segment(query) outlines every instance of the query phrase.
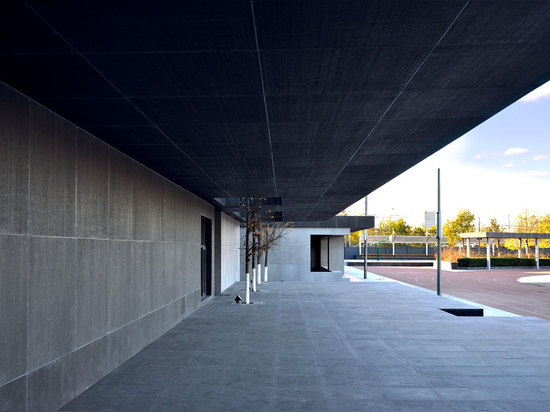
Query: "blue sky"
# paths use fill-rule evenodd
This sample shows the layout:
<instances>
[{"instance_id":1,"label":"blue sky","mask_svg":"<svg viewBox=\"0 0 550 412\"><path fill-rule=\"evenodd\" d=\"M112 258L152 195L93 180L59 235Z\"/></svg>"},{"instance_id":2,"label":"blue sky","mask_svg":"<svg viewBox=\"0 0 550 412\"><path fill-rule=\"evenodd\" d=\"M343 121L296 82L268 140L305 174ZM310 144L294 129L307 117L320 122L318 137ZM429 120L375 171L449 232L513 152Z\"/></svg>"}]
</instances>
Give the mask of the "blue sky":
<instances>
[{"instance_id":1,"label":"blue sky","mask_svg":"<svg viewBox=\"0 0 550 412\"><path fill-rule=\"evenodd\" d=\"M442 219L453 218L461 208L469 208L480 219L482 226L494 216L501 224L508 225L508 215L511 221L527 208L533 213L544 214L550 213L550 81L497 114L463 136L375 191L368 196L368 215L375 215L378 221L391 215L393 219L403 217L409 224L418 225L423 223L424 211L437 210L437 168L441 168L442 192ZM355 212L365 210L361 200L350 209Z\"/></svg>"}]
</instances>

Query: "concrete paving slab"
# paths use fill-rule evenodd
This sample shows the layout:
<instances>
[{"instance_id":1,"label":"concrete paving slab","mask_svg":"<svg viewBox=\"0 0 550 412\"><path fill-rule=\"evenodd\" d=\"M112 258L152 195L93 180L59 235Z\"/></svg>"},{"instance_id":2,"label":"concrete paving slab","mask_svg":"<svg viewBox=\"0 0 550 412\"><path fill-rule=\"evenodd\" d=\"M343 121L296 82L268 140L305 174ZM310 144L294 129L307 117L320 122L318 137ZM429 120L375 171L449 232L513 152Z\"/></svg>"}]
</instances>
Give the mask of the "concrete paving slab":
<instances>
[{"instance_id":1,"label":"concrete paving slab","mask_svg":"<svg viewBox=\"0 0 550 412\"><path fill-rule=\"evenodd\" d=\"M455 411L480 410L498 411L545 410L550 402L550 387L545 384L549 377L550 349L545 343L550 339L550 322L538 318L516 317L459 317L443 312L439 308L468 307L464 303L437 296L428 291L388 282L347 282L328 284L277 282L262 285L261 305L233 304L233 297L245 287L242 283L234 285L222 296L216 296L197 311L109 375L63 407L62 410L215 410L394 411Z\"/></svg>"}]
</instances>

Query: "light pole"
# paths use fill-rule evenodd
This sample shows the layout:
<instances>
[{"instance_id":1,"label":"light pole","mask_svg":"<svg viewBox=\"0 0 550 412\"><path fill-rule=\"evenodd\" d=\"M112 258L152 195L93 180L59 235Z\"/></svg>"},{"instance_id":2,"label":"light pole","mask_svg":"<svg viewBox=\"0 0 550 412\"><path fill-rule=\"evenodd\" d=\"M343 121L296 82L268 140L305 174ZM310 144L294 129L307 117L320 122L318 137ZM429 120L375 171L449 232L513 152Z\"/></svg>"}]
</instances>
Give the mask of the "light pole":
<instances>
[{"instance_id":1,"label":"light pole","mask_svg":"<svg viewBox=\"0 0 550 412\"><path fill-rule=\"evenodd\" d=\"M441 210L440 187L440 170L438 167L437 174L437 206L438 204L437 211L437 252L438 256L437 263L437 295L441 295L440 287L441 273L441 239L442 235L441 228Z\"/></svg>"},{"instance_id":2,"label":"light pole","mask_svg":"<svg viewBox=\"0 0 550 412\"><path fill-rule=\"evenodd\" d=\"M367 279L367 268L368 248L368 238L367 240L368 234L368 228L365 228L364 233L364 279ZM367 196L365 196L365 217L367 217Z\"/></svg>"}]
</instances>

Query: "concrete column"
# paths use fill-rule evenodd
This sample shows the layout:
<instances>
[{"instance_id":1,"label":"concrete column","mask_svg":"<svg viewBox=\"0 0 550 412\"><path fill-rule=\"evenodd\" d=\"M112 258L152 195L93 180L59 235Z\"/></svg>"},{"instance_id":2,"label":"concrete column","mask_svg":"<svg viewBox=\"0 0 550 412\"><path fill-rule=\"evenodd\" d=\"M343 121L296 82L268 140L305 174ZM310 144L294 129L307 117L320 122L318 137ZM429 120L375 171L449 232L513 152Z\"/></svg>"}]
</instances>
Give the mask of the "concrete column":
<instances>
[{"instance_id":1,"label":"concrete column","mask_svg":"<svg viewBox=\"0 0 550 412\"><path fill-rule=\"evenodd\" d=\"M427 241L426 243L426 251L425 253L427 257L429 254L429 245Z\"/></svg>"},{"instance_id":2,"label":"concrete column","mask_svg":"<svg viewBox=\"0 0 550 412\"><path fill-rule=\"evenodd\" d=\"M222 237L222 222L221 210L215 210L214 229L214 239L213 243L214 245L213 249L214 259L214 282L213 286L214 294L221 294L221 287L222 283L221 278L222 266L221 255L222 245L221 241Z\"/></svg>"},{"instance_id":3,"label":"concrete column","mask_svg":"<svg viewBox=\"0 0 550 412\"><path fill-rule=\"evenodd\" d=\"M470 257L470 238L468 238L466 239L467 253L467 257Z\"/></svg>"},{"instance_id":4,"label":"concrete column","mask_svg":"<svg viewBox=\"0 0 550 412\"><path fill-rule=\"evenodd\" d=\"M536 258L536 269L539 270L540 268L540 264L539 260L540 256L539 243L539 238L535 239L535 244L536 248L535 252Z\"/></svg>"},{"instance_id":5,"label":"concrete column","mask_svg":"<svg viewBox=\"0 0 550 412\"><path fill-rule=\"evenodd\" d=\"M522 249L521 251L522 245L522 240L520 237L519 241L518 256L518 258L521 258L522 256Z\"/></svg>"},{"instance_id":6,"label":"concrete column","mask_svg":"<svg viewBox=\"0 0 550 412\"><path fill-rule=\"evenodd\" d=\"M490 250L491 243L491 239L489 238L487 238L487 269L490 270L491 270L491 248Z\"/></svg>"},{"instance_id":7,"label":"concrete column","mask_svg":"<svg viewBox=\"0 0 550 412\"><path fill-rule=\"evenodd\" d=\"M392 242L392 255L395 255L395 243Z\"/></svg>"}]
</instances>

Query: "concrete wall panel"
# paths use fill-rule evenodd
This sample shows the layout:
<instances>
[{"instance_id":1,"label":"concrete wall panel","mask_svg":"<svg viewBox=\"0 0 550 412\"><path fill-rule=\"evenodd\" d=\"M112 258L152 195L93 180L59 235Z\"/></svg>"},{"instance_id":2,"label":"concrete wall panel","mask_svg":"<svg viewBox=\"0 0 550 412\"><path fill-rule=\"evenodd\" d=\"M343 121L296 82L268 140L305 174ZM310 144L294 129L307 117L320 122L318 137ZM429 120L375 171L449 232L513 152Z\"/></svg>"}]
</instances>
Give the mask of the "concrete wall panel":
<instances>
[{"instance_id":1,"label":"concrete wall panel","mask_svg":"<svg viewBox=\"0 0 550 412\"><path fill-rule=\"evenodd\" d=\"M186 266L186 244L178 242L174 243L175 253L175 292L177 298L184 296L186 293L187 283L186 274L188 270Z\"/></svg>"},{"instance_id":2,"label":"concrete wall panel","mask_svg":"<svg viewBox=\"0 0 550 412\"><path fill-rule=\"evenodd\" d=\"M28 410L55 410L73 398L77 394L75 382L75 359L74 352L33 372L28 375Z\"/></svg>"},{"instance_id":3,"label":"concrete wall panel","mask_svg":"<svg viewBox=\"0 0 550 412\"><path fill-rule=\"evenodd\" d=\"M170 182L13 90L0 85L0 233L0 405L0 409L56 409L132 356L200 306L200 245L201 215L213 219L216 227L214 207ZM213 235L213 261L221 262L225 288L231 285L238 275L239 260L235 253L238 242L238 223L225 216L223 234ZM221 289L219 276L212 287L214 291Z\"/></svg>"},{"instance_id":4,"label":"concrete wall panel","mask_svg":"<svg viewBox=\"0 0 550 412\"><path fill-rule=\"evenodd\" d=\"M150 263L152 259L152 243L148 242L132 242L132 254L133 272L131 276L133 312L132 313L132 319L135 319L148 313L151 311L150 296L151 265Z\"/></svg>"},{"instance_id":5,"label":"concrete wall panel","mask_svg":"<svg viewBox=\"0 0 550 412\"><path fill-rule=\"evenodd\" d=\"M176 241L176 212L178 200L177 195L178 191L175 185L165 180L163 182L164 192L163 190L164 200L163 229L163 239L167 241Z\"/></svg>"},{"instance_id":6,"label":"concrete wall panel","mask_svg":"<svg viewBox=\"0 0 550 412\"><path fill-rule=\"evenodd\" d=\"M344 273L344 236L331 236L329 244L329 263L331 271L339 271Z\"/></svg>"},{"instance_id":7,"label":"concrete wall panel","mask_svg":"<svg viewBox=\"0 0 550 412\"><path fill-rule=\"evenodd\" d=\"M169 302L169 297L168 290L169 276L171 275L163 263L165 259L164 247L166 247L163 243L153 242L149 244L151 256L149 263L150 267L150 310L155 310Z\"/></svg>"},{"instance_id":8,"label":"concrete wall panel","mask_svg":"<svg viewBox=\"0 0 550 412\"><path fill-rule=\"evenodd\" d=\"M147 240L151 239L151 196L152 172L148 169L136 162L133 162L133 240Z\"/></svg>"},{"instance_id":9,"label":"concrete wall panel","mask_svg":"<svg viewBox=\"0 0 550 412\"><path fill-rule=\"evenodd\" d=\"M178 242L186 242L188 238L188 232L193 226L188 214L190 213L192 215L194 209L192 203L188 203L189 198L188 194L182 191L177 191L175 195L176 203L174 211L173 221L172 223L175 229L175 240ZM194 239L198 239L195 236Z\"/></svg>"},{"instance_id":10,"label":"concrete wall panel","mask_svg":"<svg viewBox=\"0 0 550 412\"><path fill-rule=\"evenodd\" d=\"M164 277L165 283L164 300L164 304L171 302L175 300L177 295L176 282L177 274L178 274L177 270L176 251L177 244L173 243L165 243L163 248L164 258Z\"/></svg>"},{"instance_id":11,"label":"concrete wall panel","mask_svg":"<svg viewBox=\"0 0 550 412\"><path fill-rule=\"evenodd\" d=\"M57 238L37 238L31 237L29 252L30 261L29 274L29 309L28 364L29 370L33 370L69 352L74 349L75 335L75 239Z\"/></svg>"},{"instance_id":12,"label":"concrete wall panel","mask_svg":"<svg viewBox=\"0 0 550 412\"><path fill-rule=\"evenodd\" d=\"M153 174L151 193L151 198L150 239L153 240L160 241L164 239L163 233L164 227L164 192L165 186L162 180L157 174Z\"/></svg>"},{"instance_id":13,"label":"concrete wall panel","mask_svg":"<svg viewBox=\"0 0 550 412\"><path fill-rule=\"evenodd\" d=\"M126 156L115 150L110 148L109 151L109 239L133 239L133 234L133 167L134 162Z\"/></svg>"},{"instance_id":14,"label":"concrete wall panel","mask_svg":"<svg viewBox=\"0 0 550 412\"><path fill-rule=\"evenodd\" d=\"M27 376L24 376L11 382L10 383L0 387L0 411L18 411L26 409L26 398L27 380Z\"/></svg>"},{"instance_id":15,"label":"concrete wall panel","mask_svg":"<svg viewBox=\"0 0 550 412\"><path fill-rule=\"evenodd\" d=\"M112 243L109 249L108 288L107 312L108 316L108 327L110 331L118 328L149 312L150 306L150 292L149 288L150 280L150 258L151 252L149 243L137 242L117 241Z\"/></svg>"},{"instance_id":16,"label":"concrete wall panel","mask_svg":"<svg viewBox=\"0 0 550 412\"><path fill-rule=\"evenodd\" d=\"M108 240L77 239L76 244L76 334L76 347L80 347L86 343L98 338L108 332L107 312L108 304L108 285L107 278L108 248L109 244Z\"/></svg>"},{"instance_id":17,"label":"concrete wall panel","mask_svg":"<svg viewBox=\"0 0 550 412\"><path fill-rule=\"evenodd\" d=\"M4 87L0 89L0 213L0 233L8 233L23 234L27 233L28 213L27 205L28 201L28 192L29 132L28 128L29 120L29 103L27 98L10 89Z\"/></svg>"},{"instance_id":18,"label":"concrete wall panel","mask_svg":"<svg viewBox=\"0 0 550 412\"><path fill-rule=\"evenodd\" d=\"M86 345L74 353L75 363L75 369L74 380L76 393L80 393L89 387L93 383L101 379L105 374L105 370L112 370L109 360L107 340L107 335Z\"/></svg>"},{"instance_id":19,"label":"concrete wall panel","mask_svg":"<svg viewBox=\"0 0 550 412\"><path fill-rule=\"evenodd\" d=\"M108 257L107 282L107 302L108 330L112 331L120 327L131 320L130 309L130 295L131 275L131 243L124 241L111 241L109 246Z\"/></svg>"},{"instance_id":20,"label":"concrete wall panel","mask_svg":"<svg viewBox=\"0 0 550 412\"><path fill-rule=\"evenodd\" d=\"M297 280L306 281L332 281L338 278L331 275L324 276L318 274L322 272L310 272L311 267L310 258L310 249L311 235L326 235L330 237L329 246L329 262L330 270L343 272L344 268L344 239L343 235L349 234L349 229L341 228L294 228L291 232L281 239L278 242L269 252L269 281L278 281L282 280L289 281ZM244 260L241 252L241 264L243 264ZM244 234L241 229L241 236Z\"/></svg>"},{"instance_id":21,"label":"concrete wall panel","mask_svg":"<svg viewBox=\"0 0 550 412\"><path fill-rule=\"evenodd\" d=\"M221 273L220 288L221 292L234 283L239 280L240 272L240 261L239 257L240 237L240 225L238 221L222 213L221 214L221 227L220 240L221 248L220 252L221 256L220 269Z\"/></svg>"},{"instance_id":22,"label":"concrete wall panel","mask_svg":"<svg viewBox=\"0 0 550 412\"><path fill-rule=\"evenodd\" d=\"M31 103L30 124L30 174L29 229L31 234L36 235L61 236L75 236L76 161L76 127L43 107L35 103Z\"/></svg>"},{"instance_id":23,"label":"concrete wall panel","mask_svg":"<svg viewBox=\"0 0 550 412\"><path fill-rule=\"evenodd\" d=\"M109 203L108 194L108 165L109 159L108 146L83 130L77 129L77 189L76 216L77 222L76 233L78 237L97 238L108 238L108 207Z\"/></svg>"},{"instance_id":24,"label":"concrete wall panel","mask_svg":"<svg viewBox=\"0 0 550 412\"><path fill-rule=\"evenodd\" d=\"M20 236L0 235L0 348L0 385L4 384L25 373L27 360L26 345L21 344L27 340L27 290L28 268L28 238Z\"/></svg>"}]
</instances>

